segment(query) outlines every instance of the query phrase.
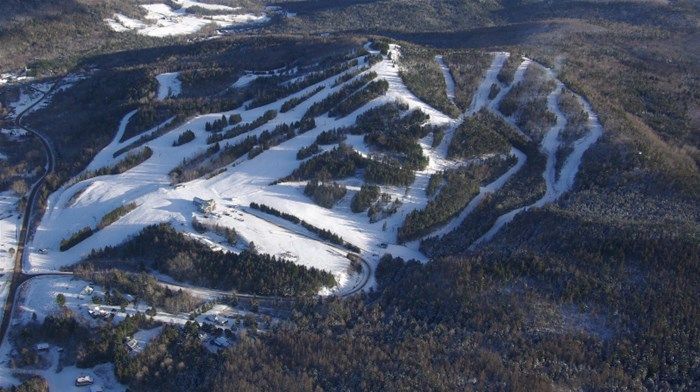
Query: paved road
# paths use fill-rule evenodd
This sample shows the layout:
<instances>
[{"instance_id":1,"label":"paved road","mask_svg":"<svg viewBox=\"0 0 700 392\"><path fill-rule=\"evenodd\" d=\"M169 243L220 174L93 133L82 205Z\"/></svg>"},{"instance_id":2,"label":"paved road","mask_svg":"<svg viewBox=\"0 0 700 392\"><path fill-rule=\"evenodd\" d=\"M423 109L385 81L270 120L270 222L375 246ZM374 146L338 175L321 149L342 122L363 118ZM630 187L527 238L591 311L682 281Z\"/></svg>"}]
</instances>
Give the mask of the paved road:
<instances>
[{"instance_id":1,"label":"paved road","mask_svg":"<svg viewBox=\"0 0 700 392\"><path fill-rule=\"evenodd\" d=\"M23 216L21 228L15 257L15 261L11 277L9 292L4 305L2 322L0 325L0 345L5 336L9 325L16 292L20 284L30 277L22 273L22 263L29 234L29 228L34 207L36 202L37 196L45 181L46 176L55 170L55 154L50 142L44 135L28 126L23 125L22 120L24 116L40 103L57 88L61 83L60 79L37 101L16 116L14 125L36 136L41 142L46 154L46 163L44 172L31 187L27 200L26 207Z\"/></svg>"}]
</instances>

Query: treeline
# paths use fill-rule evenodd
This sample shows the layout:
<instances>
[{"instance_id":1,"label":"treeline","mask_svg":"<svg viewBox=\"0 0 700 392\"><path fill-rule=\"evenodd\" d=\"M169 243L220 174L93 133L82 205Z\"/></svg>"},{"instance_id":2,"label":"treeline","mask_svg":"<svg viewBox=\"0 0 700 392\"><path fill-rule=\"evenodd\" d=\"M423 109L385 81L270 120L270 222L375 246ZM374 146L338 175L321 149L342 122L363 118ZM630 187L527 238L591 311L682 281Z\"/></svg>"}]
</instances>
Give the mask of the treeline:
<instances>
[{"instance_id":1,"label":"treeline","mask_svg":"<svg viewBox=\"0 0 700 392\"><path fill-rule=\"evenodd\" d=\"M279 182L308 180L314 178L323 171L328 173L331 179L342 179L354 175L357 170L366 166L367 160L358 153L350 146L342 144L329 151L314 157L304 162L288 176L278 181Z\"/></svg>"},{"instance_id":2,"label":"treeline","mask_svg":"<svg viewBox=\"0 0 700 392\"><path fill-rule=\"evenodd\" d=\"M448 158L453 159L457 158L468 159L477 158L486 154L495 153L507 153L510 147L510 145L503 134L509 132L510 125L507 124L497 116L486 110L481 110L473 116L467 118L455 131L452 139L448 148Z\"/></svg>"},{"instance_id":3,"label":"treeline","mask_svg":"<svg viewBox=\"0 0 700 392\"><path fill-rule=\"evenodd\" d=\"M513 87L500 103L498 109L506 116L511 116L515 119L515 123L528 135L536 141L540 141L546 131L554 125L556 120L555 115L548 110L547 100L548 96L556 87L555 83L544 70L543 68L535 64L531 64L524 73L524 77L522 82Z\"/></svg>"},{"instance_id":4,"label":"treeline","mask_svg":"<svg viewBox=\"0 0 700 392\"><path fill-rule=\"evenodd\" d=\"M229 245L235 245L238 241L238 234L234 228L213 223L199 221L195 215L192 219L192 228L199 233L204 233L208 231L211 231L224 237Z\"/></svg>"},{"instance_id":5,"label":"treeline","mask_svg":"<svg viewBox=\"0 0 700 392\"><path fill-rule=\"evenodd\" d=\"M380 193L380 188L375 185L371 185L363 184L359 192L354 195L351 202L351 210L355 213L363 212L369 208L373 203L379 199Z\"/></svg>"},{"instance_id":6,"label":"treeline","mask_svg":"<svg viewBox=\"0 0 700 392\"><path fill-rule=\"evenodd\" d=\"M435 60L435 52L431 50L416 46L407 44L402 44L400 51L401 55L398 60L399 66L399 74L408 89L419 98L433 107L454 118L458 117L460 113L459 108L452 103L447 96L445 80L439 65Z\"/></svg>"},{"instance_id":7,"label":"treeline","mask_svg":"<svg viewBox=\"0 0 700 392\"><path fill-rule=\"evenodd\" d=\"M253 99L247 108L250 109L262 106L276 101L280 99L291 95L351 68L358 65L358 59L352 59L352 60L333 65L329 68L324 70L311 73L294 82L281 83L275 78L258 78L252 84L254 85L261 84L265 86L255 90Z\"/></svg>"},{"instance_id":8,"label":"treeline","mask_svg":"<svg viewBox=\"0 0 700 392\"><path fill-rule=\"evenodd\" d=\"M193 158L186 159L170 172L171 183L173 184L190 181L206 175L210 178L224 170L226 166L247 154L248 159L252 159L266 150L296 136L297 132L302 133L315 126L315 121L312 119L308 121L295 122L290 125L285 123L277 125L272 131L268 130L261 132L259 136L251 135L234 145L226 144L222 150L217 143L210 147L204 152Z\"/></svg>"},{"instance_id":9,"label":"treeline","mask_svg":"<svg viewBox=\"0 0 700 392\"><path fill-rule=\"evenodd\" d=\"M333 181L317 179L313 179L308 181L304 188L304 194L312 199L317 204L323 207L330 209L340 200L346 195L347 191L346 187Z\"/></svg>"},{"instance_id":10,"label":"treeline","mask_svg":"<svg viewBox=\"0 0 700 392\"><path fill-rule=\"evenodd\" d=\"M336 180L352 176L360 169L365 169L364 177L367 182L378 184L401 186L410 186L415 179L415 172L409 167L403 166L395 160L389 159L378 160L365 158L349 146L342 143L332 150L316 156L304 162L288 176L274 182L273 184L289 181L300 181L316 178L320 175Z\"/></svg>"},{"instance_id":11,"label":"treeline","mask_svg":"<svg viewBox=\"0 0 700 392\"><path fill-rule=\"evenodd\" d=\"M181 289L173 290L161 284L151 275L145 272L135 273L112 268L105 269L99 268L99 263L80 263L73 268L74 275L87 281L92 282L104 288L106 292L110 292L114 289L121 293L134 295L136 301L145 301L150 307L160 308L169 313L176 314L186 312L190 312L202 304L202 300L196 298Z\"/></svg>"},{"instance_id":12,"label":"treeline","mask_svg":"<svg viewBox=\"0 0 700 392\"><path fill-rule=\"evenodd\" d=\"M252 122L240 125L237 125L223 133L214 133L207 138L207 143L211 144L219 142L223 140L233 138L242 134L258 128L266 124L277 116L277 112L271 108Z\"/></svg>"},{"instance_id":13,"label":"treeline","mask_svg":"<svg viewBox=\"0 0 700 392\"><path fill-rule=\"evenodd\" d=\"M410 186L415 180L415 173L410 167L402 166L396 161L388 159L381 161L374 159L368 161L364 175L365 181L376 184L400 186Z\"/></svg>"},{"instance_id":14,"label":"treeline","mask_svg":"<svg viewBox=\"0 0 700 392\"><path fill-rule=\"evenodd\" d=\"M71 248L84 240L88 238L93 234L95 230L88 226L83 228L72 234L67 238L62 239L59 247L60 251L65 251Z\"/></svg>"},{"instance_id":15,"label":"treeline","mask_svg":"<svg viewBox=\"0 0 700 392\"><path fill-rule=\"evenodd\" d=\"M316 234L321 238L328 241L344 247L353 252L359 253L362 249L346 241L341 237L339 235L328 230L317 227L289 213L282 212L272 207L262 204L251 202L250 207L265 213L284 219L293 223L299 225Z\"/></svg>"},{"instance_id":16,"label":"treeline","mask_svg":"<svg viewBox=\"0 0 700 392\"><path fill-rule=\"evenodd\" d=\"M310 157L320 152L321 150L319 146L315 141L314 143L310 144L312 145L302 147L299 149L296 155L296 159L298 160L302 160Z\"/></svg>"},{"instance_id":17,"label":"treeline","mask_svg":"<svg viewBox=\"0 0 700 392\"><path fill-rule=\"evenodd\" d=\"M102 217L94 230L90 225L83 228L72 234L67 238L62 239L59 247L60 251L65 251L73 247L88 238L96 232L105 228L118 220L122 217L138 207L137 203L133 202L128 204L120 206L109 212Z\"/></svg>"},{"instance_id":18,"label":"treeline","mask_svg":"<svg viewBox=\"0 0 700 392\"><path fill-rule=\"evenodd\" d=\"M435 198L429 201L424 209L411 211L406 217L398 232L397 239L401 243L418 239L428 234L437 227L447 222L459 213L479 191L480 178L476 176L469 169L460 169L440 173L445 183Z\"/></svg>"},{"instance_id":19,"label":"treeline","mask_svg":"<svg viewBox=\"0 0 700 392\"><path fill-rule=\"evenodd\" d=\"M97 225L97 230L101 230L115 222L125 215L137 208L138 204L136 202L132 202L127 204L120 206L109 212L102 217L100 221Z\"/></svg>"},{"instance_id":20,"label":"treeline","mask_svg":"<svg viewBox=\"0 0 700 392\"><path fill-rule=\"evenodd\" d=\"M357 69L346 72L338 77L336 79L332 86L332 87L336 87L354 78L369 69L367 66L363 66L358 68Z\"/></svg>"},{"instance_id":21,"label":"treeline","mask_svg":"<svg viewBox=\"0 0 700 392\"><path fill-rule=\"evenodd\" d=\"M526 162L516 175L507 182L502 188L485 198L465 219L455 230L445 235L440 239L432 237L424 239L421 244L421 250L425 253L432 256L440 256L454 252L455 247L461 249L467 244L471 244L489 230L501 214L529 204L533 203L545 194L546 186L542 175L546 165L546 159L538 150L536 145L528 145L524 151L527 156ZM504 166L512 163L513 158L503 161ZM498 165L490 163L482 166L490 168ZM503 166L502 170L508 170Z\"/></svg>"},{"instance_id":22,"label":"treeline","mask_svg":"<svg viewBox=\"0 0 700 392\"><path fill-rule=\"evenodd\" d=\"M422 170L428 165L428 158L423 155L423 151L417 140L428 135L433 128L421 125L429 119L428 115L419 110L415 110L403 115L400 105L392 104L387 104L374 109L369 115L360 116L355 127L366 132L364 142L391 156L392 160L398 160L402 165L414 170Z\"/></svg>"},{"instance_id":23,"label":"treeline","mask_svg":"<svg viewBox=\"0 0 700 392\"><path fill-rule=\"evenodd\" d=\"M117 150L113 153L113 158L117 158L116 157L143 145L148 142L154 140L170 131L178 125L173 116L171 119L165 121L155 128L152 132L145 134L141 135L138 139L121 148Z\"/></svg>"},{"instance_id":24,"label":"treeline","mask_svg":"<svg viewBox=\"0 0 700 392\"><path fill-rule=\"evenodd\" d=\"M171 184L175 184L190 181L199 177L202 173L197 168L208 159L221 150L220 144L216 143L207 148L206 150L190 158L183 158L181 163L169 172L169 176L171 180Z\"/></svg>"},{"instance_id":25,"label":"treeline","mask_svg":"<svg viewBox=\"0 0 700 392\"><path fill-rule=\"evenodd\" d=\"M343 141L347 138L348 128L337 128L321 132L317 137L314 144L321 145L328 145L335 144L339 143Z\"/></svg>"},{"instance_id":26,"label":"treeline","mask_svg":"<svg viewBox=\"0 0 700 392\"><path fill-rule=\"evenodd\" d=\"M444 56L444 60L448 67L455 83L455 104L463 111L467 110L471 104L475 93L484 77L487 70L492 60L493 55L482 50L478 50L466 49L467 50L453 51ZM517 57L514 53L509 58Z\"/></svg>"},{"instance_id":27,"label":"treeline","mask_svg":"<svg viewBox=\"0 0 700 392\"><path fill-rule=\"evenodd\" d=\"M381 193L379 199L371 205L367 211L367 214L370 220L370 223L374 223L378 221L386 218L396 213L403 203L398 198L392 199L391 195L385 193ZM386 229L386 221L382 229L385 231Z\"/></svg>"},{"instance_id":28,"label":"treeline","mask_svg":"<svg viewBox=\"0 0 700 392\"><path fill-rule=\"evenodd\" d=\"M194 132L188 129L178 136L178 139L173 142L173 146L177 147L190 142L194 140L195 136Z\"/></svg>"},{"instance_id":29,"label":"treeline","mask_svg":"<svg viewBox=\"0 0 700 392\"><path fill-rule=\"evenodd\" d=\"M389 84L386 80L382 79L370 83L359 91L353 94L337 105L329 111L329 115L338 118L345 117L369 102L383 95L388 91Z\"/></svg>"},{"instance_id":30,"label":"treeline","mask_svg":"<svg viewBox=\"0 0 700 392\"><path fill-rule=\"evenodd\" d=\"M325 89L325 86L320 86L303 95L297 97L291 98L283 103L280 109L280 113L285 113L291 110L300 104L318 93L324 89Z\"/></svg>"},{"instance_id":31,"label":"treeline","mask_svg":"<svg viewBox=\"0 0 700 392\"><path fill-rule=\"evenodd\" d=\"M261 295L296 296L314 295L324 287L333 287L336 283L332 274L313 268L308 268L289 261L278 259L272 256L244 251L239 254L214 251L205 244L179 233L167 224L146 226L141 232L124 243L113 247L109 246L90 255L88 260L112 259L122 259L143 261L152 267L176 279L207 287L224 290L232 290Z\"/></svg>"},{"instance_id":32,"label":"treeline","mask_svg":"<svg viewBox=\"0 0 700 392\"><path fill-rule=\"evenodd\" d=\"M205 124L205 132L220 132L226 127L230 125L232 126L237 124L241 122L242 118L240 114L231 114L228 119L225 115L220 116L222 117L211 122L211 123L207 121Z\"/></svg>"},{"instance_id":33,"label":"treeline","mask_svg":"<svg viewBox=\"0 0 700 392\"><path fill-rule=\"evenodd\" d=\"M372 71L357 77L355 80L349 82L339 90L329 95L322 100L311 105L304 115L304 118L312 118L323 114L329 111L356 92L369 82L376 78L377 74L373 71Z\"/></svg>"},{"instance_id":34,"label":"treeline","mask_svg":"<svg viewBox=\"0 0 700 392\"><path fill-rule=\"evenodd\" d=\"M148 145L139 151L128 153L122 160L111 166L106 166L93 171L87 171L80 175L71 179L69 183L76 183L94 177L106 175L116 175L121 174L139 165L149 159L154 154L152 150Z\"/></svg>"}]
</instances>

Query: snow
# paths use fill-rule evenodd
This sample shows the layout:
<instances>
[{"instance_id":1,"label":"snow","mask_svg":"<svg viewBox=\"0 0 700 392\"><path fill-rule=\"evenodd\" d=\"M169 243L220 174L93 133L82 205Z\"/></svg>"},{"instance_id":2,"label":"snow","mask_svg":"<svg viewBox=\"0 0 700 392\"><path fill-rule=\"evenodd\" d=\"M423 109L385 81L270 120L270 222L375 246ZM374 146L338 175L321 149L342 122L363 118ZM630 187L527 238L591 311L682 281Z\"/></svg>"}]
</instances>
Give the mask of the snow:
<instances>
[{"instance_id":1,"label":"snow","mask_svg":"<svg viewBox=\"0 0 700 392\"><path fill-rule=\"evenodd\" d=\"M156 76L159 85L158 89L157 100L163 100L167 98L177 97L181 92L181 82L179 78L179 72L171 72L167 73L163 73Z\"/></svg>"},{"instance_id":2,"label":"snow","mask_svg":"<svg viewBox=\"0 0 700 392\"><path fill-rule=\"evenodd\" d=\"M515 156L517 160L515 165L510 168L502 175L492 182L484 186L480 187L479 193L472 199L459 215L443 226L426 236L427 237L441 237L459 227L469 214L471 214L482 201L488 196L502 188L522 167L526 161L526 155L521 151L513 147L511 150L511 155Z\"/></svg>"},{"instance_id":3,"label":"snow","mask_svg":"<svg viewBox=\"0 0 700 392\"><path fill-rule=\"evenodd\" d=\"M224 5L216 4L204 3L195 1L187 0L174 0L175 3L179 4L182 8L186 9L192 7L198 7L210 10L233 11L241 7L232 7Z\"/></svg>"},{"instance_id":4,"label":"snow","mask_svg":"<svg viewBox=\"0 0 700 392\"><path fill-rule=\"evenodd\" d=\"M573 150L566 158L557 179L556 166L556 153L560 148L561 141L558 135L566 125L566 118L558 106L559 98L565 87L560 81L555 79L554 73L551 69L544 67L549 77L555 80L555 89L547 96L547 106L549 111L555 114L556 119L555 123L546 133L541 143L540 148L547 158L545 170L543 174L546 186L546 192L540 199L529 205L518 208L498 217L494 225L471 245L471 250L492 239L505 225L509 223L520 213L533 208L540 208L559 199L565 193L573 187L574 181L579 169L583 155L597 140L602 134L603 128L588 102L579 95L575 94L587 116L587 124L588 132L573 143Z\"/></svg>"},{"instance_id":5,"label":"snow","mask_svg":"<svg viewBox=\"0 0 700 392\"><path fill-rule=\"evenodd\" d=\"M16 119L19 114L30 108L43 98L44 94L40 91L30 88L24 87L20 89L20 94L17 100L13 102L8 105L10 109L9 118ZM38 105L33 108L37 108Z\"/></svg>"},{"instance_id":6,"label":"snow","mask_svg":"<svg viewBox=\"0 0 700 392\"><path fill-rule=\"evenodd\" d=\"M429 171L418 173L416 185L406 194L403 189L386 188L402 200L403 206L388 222L389 230L382 231L382 221L370 224L365 214L354 214L347 209L342 211L330 210L315 205L304 195L301 188L292 184L268 185L275 180L289 174L298 164L295 153L300 147L311 144L319 133L325 130L354 124L358 115L371 108L399 99L408 104L411 109L419 108L429 114L432 124L451 124L453 120L422 102L407 90L391 61L387 59L373 66L378 75L389 82L389 92L342 119L318 116L316 128L268 150L251 160L244 158L225 172L210 179L198 179L174 188L169 185L168 172L185 158L193 156L207 148L204 123L239 112L245 122L250 122L269 109L279 110L283 102L294 96L302 96L322 85L326 88L287 113L281 113L272 122L248 134L258 134L279 124L298 120L312 104L323 99L343 86L333 88L337 75L274 103L250 110L215 113L192 118L172 131L145 144L154 150L152 158L122 174L96 177L60 189L49 197L47 208L32 243L35 248L48 248L47 254L30 253L24 265L26 272L52 271L78 261L92 249L120 243L147 225L162 222L172 222L179 231L191 232L190 222L193 216L199 216L191 202L193 197L214 198L220 207L216 222L235 228L244 243L252 240L261 252L288 258L298 263L331 271L340 283L337 292L343 293L356 287L361 276L349 273L349 260L345 257L346 251L321 241L296 227L289 227L268 218L254 215L245 209L253 200L294 214L317 226L331 230L364 250L362 256L375 266L379 255L385 252L378 244L395 242L396 230L407 213L428 203L424 190L431 173L443 167L444 161L432 152L427 139L420 142L431 159ZM135 200L140 207L64 253L57 250L61 239L85 226L94 227L103 215L117 207ZM92 170L112 163L112 152L138 138L119 142L124 127L132 113L128 113L122 121L114 139L88 166ZM417 250L393 244L388 250L408 258L425 259ZM173 142L184 129L191 129L196 135L195 141L173 148ZM242 213L226 217L223 213L234 209ZM244 134L227 142L233 144L249 135ZM85 189L72 203L67 203L75 193Z\"/></svg>"},{"instance_id":7,"label":"snow","mask_svg":"<svg viewBox=\"0 0 700 392\"><path fill-rule=\"evenodd\" d=\"M448 67L444 61L443 55L438 55L434 57L436 61L440 67L446 84L446 93L449 99L454 103L455 95L455 83L451 73Z\"/></svg>"},{"instance_id":8,"label":"snow","mask_svg":"<svg viewBox=\"0 0 700 392\"><path fill-rule=\"evenodd\" d=\"M19 96L16 101L9 103L10 112L7 118L15 120L22 112L30 113L45 107L51 102L53 95L60 91L66 90L80 80L86 78L87 74L68 74L58 82L58 86L53 82L37 82L30 84L24 85L19 88Z\"/></svg>"},{"instance_id":9,"label":"snow","mask_svg":"<svg viewBox=\"0 0 700 392\"><path fill-rule=\"evenodd\" d=\"M137 351L141 351L153 340L159 336L162 330L162 326L156 327L151 329L145 330L140 330L134 334L132 338L136 341L137 345Z\"/></svg>"},{"instance_id":10,"label":"snow","mask_svg":"<svg viewBox=\"0 0 700 392\"><path fill-rule=\"evenodd\" d=\"M115 13L112 18L103 19L113 31L120 32L134 31L139 34L154 37L163 37L193 34L210 24L220 27L226 28L239 25L258 24L269 22L269 17L263 14L258 15L243 13L234 13L241 7L233 7L215 4L203 3L187 0L173 1L181 7L174 9L164 3L146 4L140 6L146 10L146 14L142 20L131 18L119 13ZM211 15L197 15L188 13L187 9L195 6L214 11L221 11L221 14Z\"/></svg>"},{"instance_id":11,"label":"snow","mask_svg":"<svg viewBox=\"0 0 700 392\"><path fill-rule=\"evenodd\" d=\"M173 187L167 174L185 158L196 156L208 148L204 125L225 115L240 114L245 123L253 121L269 109L279 110L283 102L291 98L305 95L321 86L325 88L296 107L259 128L221 143L235 144L251 135L257 135L278 125L299 120L310 106L342 88L344 84L334 87L336 75L273 103L248 110L243 109L197 116L145 144L153 150L153 157L122 174L99 176L75 183L69 183L49 196L45 214L32 241L33 249L48 248L46 255L32 250L22 266L29 273L53 271L79 261L93 249L119 244L148 225L168 221L178 230L210 245L213 249L239 252L253 241L259 251L331 272L339 283L338 287L323 292L341 294L352 291L364 280L362 275L352 274L345 250L323 241L299 226L247 208L251 202L261 203L292 214L318 227L330 230L361 249L361 255L373 268L381 255L387 252L409 259L426 260L415 242L402 245L396 243L396 233L407 214L426 205L429 199L425 192L430 176L437 171L458 167L465 163L447 160L447 148L454 130L466 118L486 107L497 113L497 101L505 96L503 91L518 83L529 63L528 59L518 68L514 82L502 89L498 97L489 102L488 93L509 54L497 52L467 111L456 120L427 105L410 92L403 83L391 58L396 58L399 47L392 45L389 56L370 68L389 83L387 94L372 101L344 118L316 117L316 128L268 149L253 159L243 157L212 178L202 178ZM409 188L384 186L381 190L402 202L398 211L386 219L370 224L366 214L353 214L349 208L349 199L362 181L358 177L345 180L350 186L349 194L332 210L314 204L303 192L303 183L269 184L288 175L298 164L296 153L300 147L310 145L323 130L353 125L359 115L372 108L397 100L429 114L429 123L447 127L445 138L437 148L431 148L432 134L418 142L430 162L425 170L416 172L416 181ZM519 171L525 162L524 153L512 148L511 152L518 162L493 182L482 187L478 195L453 219L434 234L442 235L452 230L488 195L498 190ZM106 213L129 202L137 202L138 208L65 252L58 251L61 239L86 226L94 227ZM576 142L576 147L563 166L559 179L549 182L553 193L543 203L554 199L570 188L577 171L581 156L595 139L591 136ZM141 137L137 136L121 142L126 125L135 112L128 112L122 120L112 142L94 158L87 169L94 170L114 163L113 153ZM211 233L195 234L191 226L193 217L234 228L240 237L237 246L226 245L224 239ZM218 207L215 213L206 218L201 216L191 202L194 197L214 199ZM197 135L192 142L174 148L173 141L187 128ZM369 153L361 138L351 136L346 141L363 154ZM556 149L550 143L558 131L553 128L543 147L544 152ZM233 86L244 86L257 75L248 74L240 78ZM176 76L160 77L160 86L171 86ZM511 218L503 216L490 236ZM592 130L598 122L588 105ZM549 99L556 103L557 96L552 94ZM163 7L151 7L152 13ZM353 72L358 66L345 72Z\"/></svg>"},{"instance_id":12,"label":"snow","mask_svg":"<svg viewBox=\"0 0 700 392\"><path fill-rule=\"evenodd\" d=\"M10 191L6 192L0 192L0 301L4 303L8 295L11 277L15 259L14 254L10 252L10 248L16 251L17 247L21 220L17 208L20 199ZM0 323L2 320L3 315L0 314Z\"/></svg>"}]
</instances>

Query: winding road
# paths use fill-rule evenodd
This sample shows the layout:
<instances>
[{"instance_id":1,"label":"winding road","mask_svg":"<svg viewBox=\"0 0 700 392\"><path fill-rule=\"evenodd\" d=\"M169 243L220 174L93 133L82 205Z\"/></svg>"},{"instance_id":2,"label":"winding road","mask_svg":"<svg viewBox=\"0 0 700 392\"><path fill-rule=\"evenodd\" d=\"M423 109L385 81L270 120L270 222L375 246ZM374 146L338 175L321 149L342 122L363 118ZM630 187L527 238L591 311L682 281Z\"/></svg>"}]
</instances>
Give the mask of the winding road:
<instances>
[{"instance_id":1,"label":"winding road","mask_svg":"<svg viewBox=\"0 0 700 392\"><path fill-rule=\"evenodd\" d=\"M31 220L38 193L45 181L47 175L53 172L55 167L55 153L50 142L44 135L30 127L22 124L22 120L26 114L32 110L49 96L61 85L62 79L58 81L37 100L21 112L17 114L14 121L14 125L18 128L22 129L36 136L41 142L46 154L46 160L45 169L41 176L35 181L30 190L23 216L21 228L15 256L15 261L11 275L10 285L7 297L4 305L2 322L0 325L0 345L4 339L9 325L14 303L16 292L20 284L33 276L24 274L22 270L22 263L30 230Z\"/></svg>"}]
</instances>

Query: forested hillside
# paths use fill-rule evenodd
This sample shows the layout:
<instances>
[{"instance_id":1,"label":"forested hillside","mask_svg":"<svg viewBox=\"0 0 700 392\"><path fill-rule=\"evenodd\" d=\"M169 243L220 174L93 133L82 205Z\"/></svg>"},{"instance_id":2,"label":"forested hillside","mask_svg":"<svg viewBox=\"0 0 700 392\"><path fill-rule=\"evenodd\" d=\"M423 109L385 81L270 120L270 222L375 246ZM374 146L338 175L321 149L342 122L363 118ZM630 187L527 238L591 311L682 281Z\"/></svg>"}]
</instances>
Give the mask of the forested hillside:
<instances>
[{"instance_id":1,"label":"forested hillside","mask_svg":"<svg viewBox=\"0 0 700 392\"><path fill-rule=\"evenodd\" d=\"M0 71L30 69L40 79L0 86L2 142L22 147L21 153L0 145L0 188L27 195L43 167L44 149L27 147L34 128L47 137L55 166L37 191L36 209L20 204L30 219L20 220L0 241L28 253L16 258L22 290L9 302L8 337L3 343L9 383L25 382L16 391L48 390L45 381L74 370L100 376L102 363L115 383L134 391L604 391L611 390L692 391L700 389L700 8L694 1L578 0L351 0L203 1L188 11L181 0L163 3L181 13L213 14L217 5L268 12L266 23L222 32L212 24L185 36L158 38L109 29L104 20L116 12L143 20L146 1L9 1L0 20ZM40 103L22 118L17 117L28 101ZM27 91L43 92L46 100L30 101ZM63 373L43 370L57 358ZM50 352L39 353L40 338L51 342ZM22 244L15 238L25 227L30 235ZM133 337L139 337L140 350L128 349Z\"/></svg>"}]
</instances>

